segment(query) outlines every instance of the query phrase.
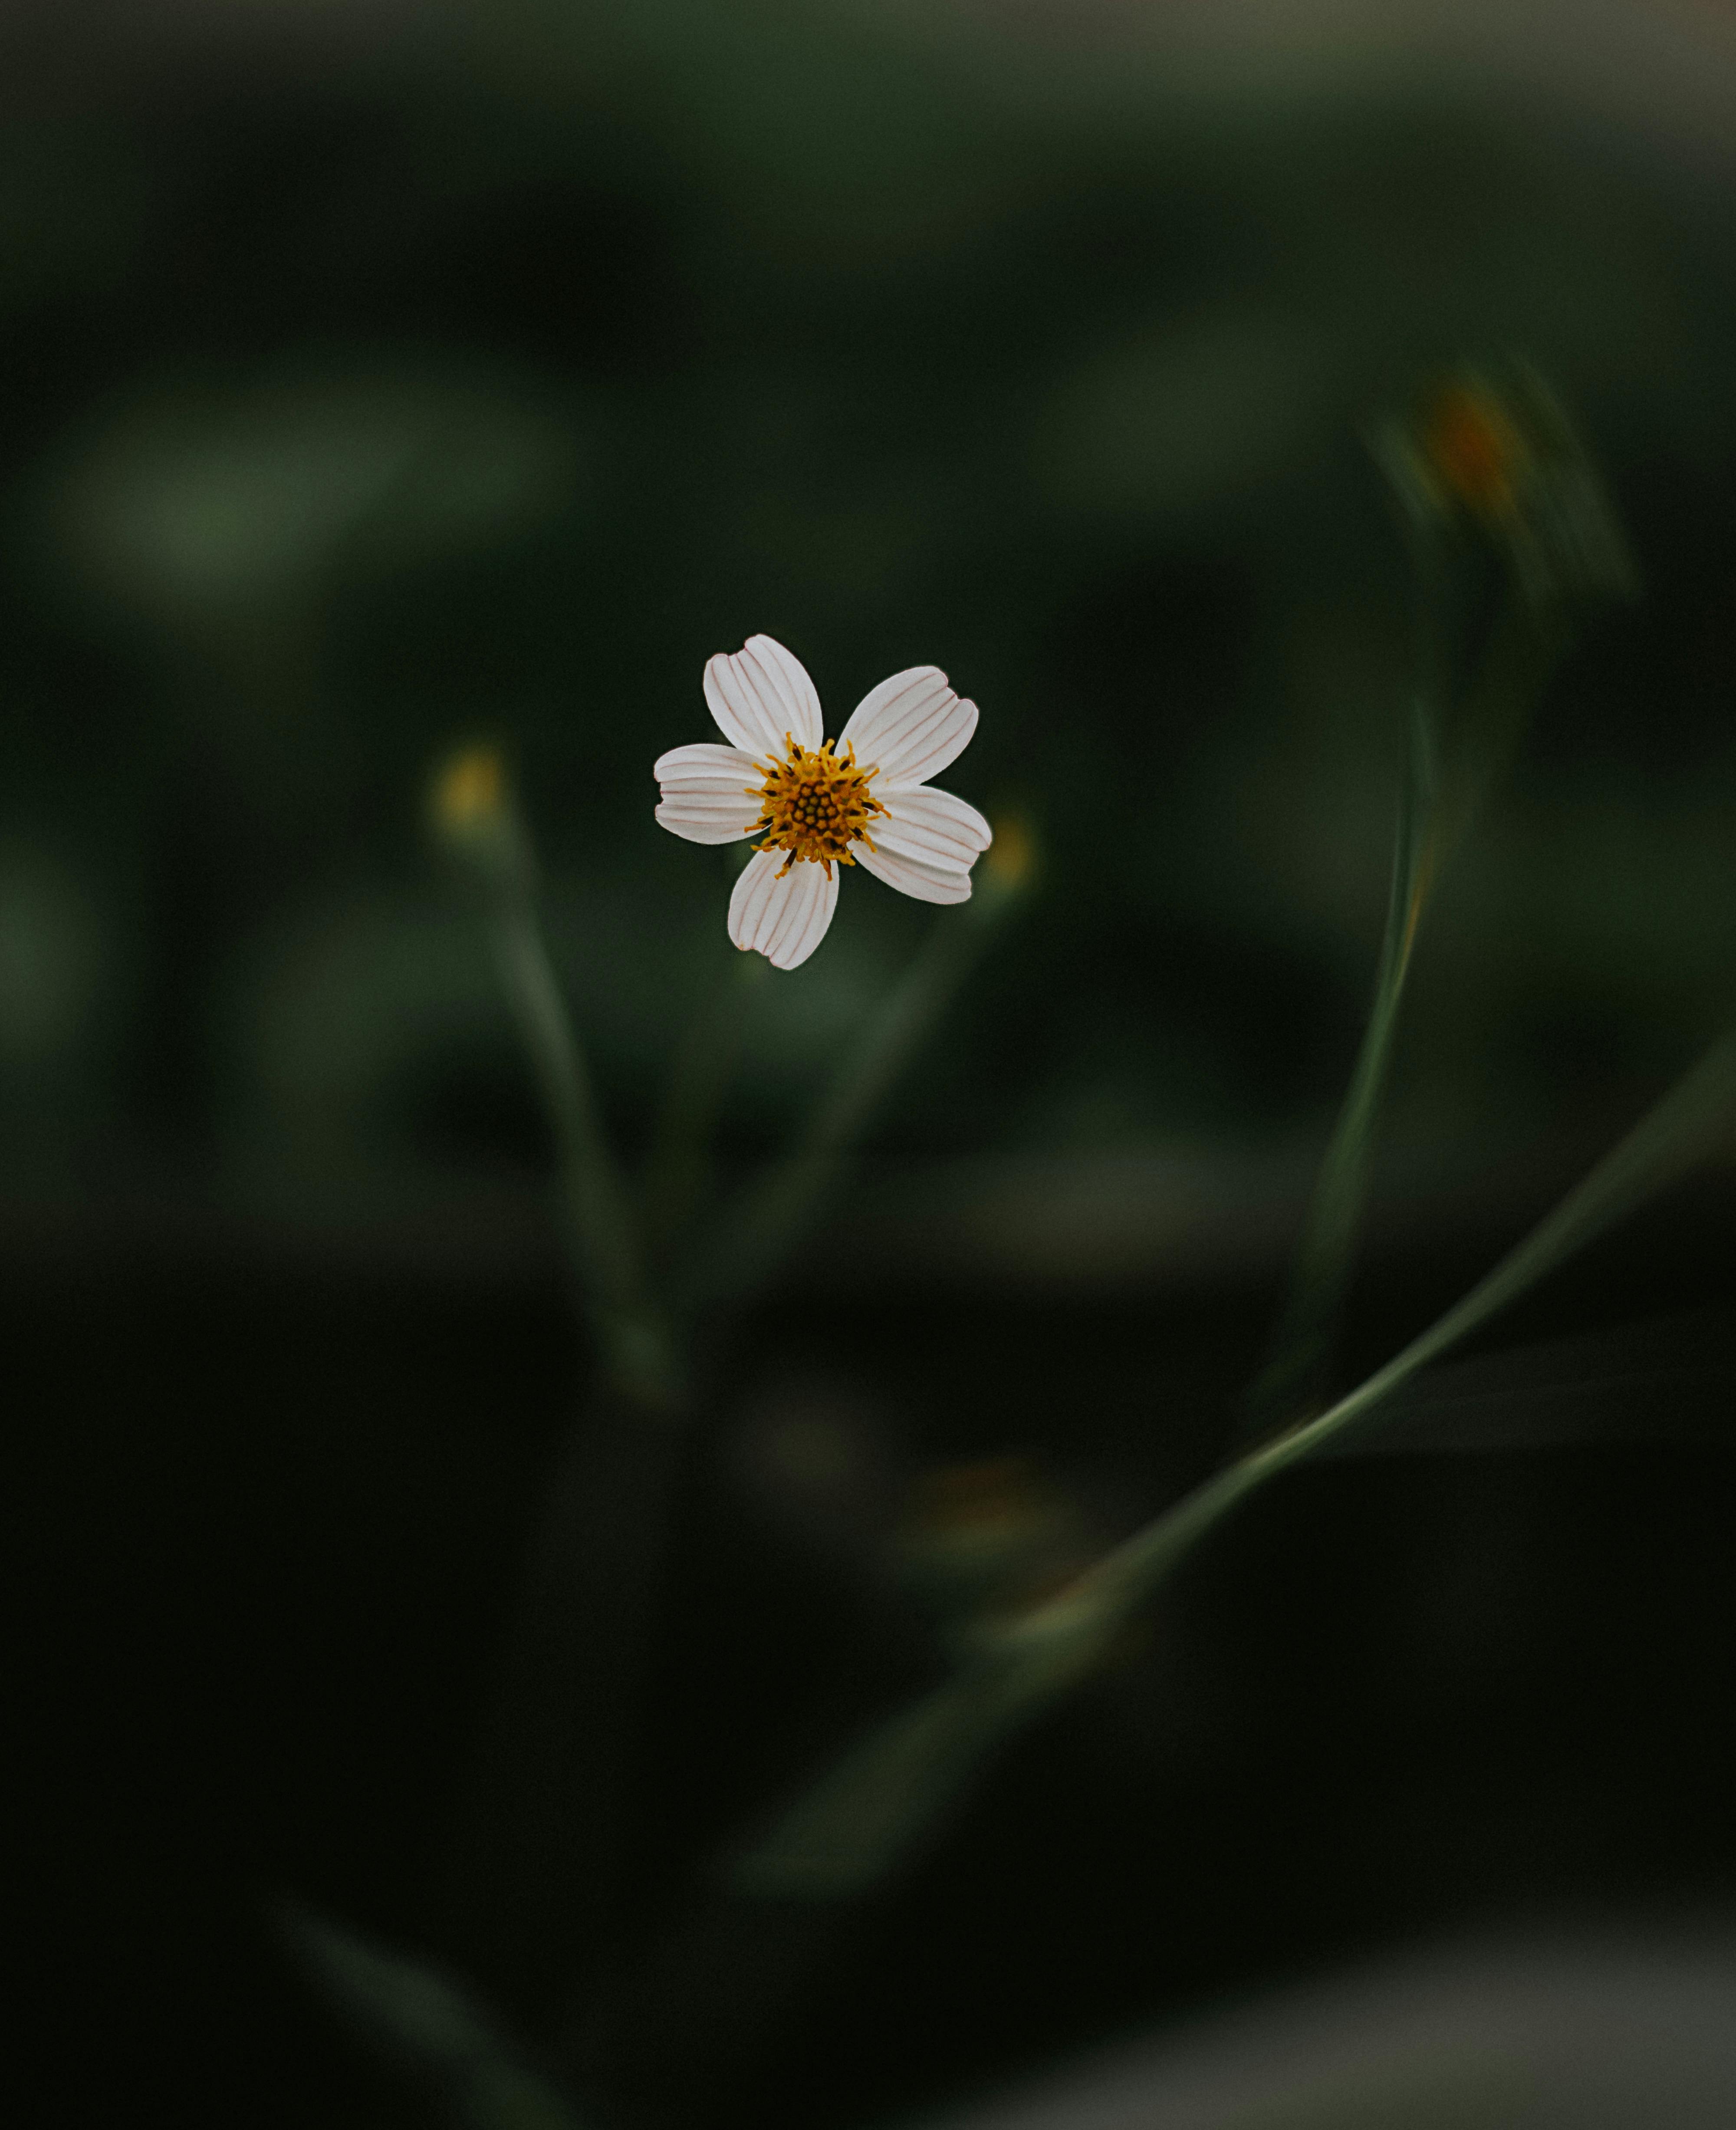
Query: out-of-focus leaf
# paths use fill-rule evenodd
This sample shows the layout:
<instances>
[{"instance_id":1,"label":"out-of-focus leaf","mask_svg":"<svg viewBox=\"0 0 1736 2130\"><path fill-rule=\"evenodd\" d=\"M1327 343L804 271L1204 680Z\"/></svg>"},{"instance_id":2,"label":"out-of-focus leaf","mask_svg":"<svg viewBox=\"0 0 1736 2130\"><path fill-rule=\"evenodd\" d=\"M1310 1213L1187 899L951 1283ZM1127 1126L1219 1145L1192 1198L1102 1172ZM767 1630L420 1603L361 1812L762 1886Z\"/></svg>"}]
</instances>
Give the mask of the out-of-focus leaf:
<instances>
[{"instance_id":1,"label":"out-of-focus leaf","mask_svg":"<svg viewBox=\"0 0 1736 2130\"><path fill-rule=\"evenodd\" d=\"M1113 1625L1104 1610L1076 1603L1065 1593L1004 1627L986 1629L954 1679L923 1697L861 1740L746 1853L732 1863L729 1875L737 1890L768 1898L846 1898L867 1891L956 1804L993 1751L1030 1718L1095 1667Z\"/></svg>"},{"instance_id":2,"label":"out-of-focus leaf","mask_svg":"<svg viewBox=\"0 0 1736 2130\"><path fill-rule=\"evenodd\" d=\"M579 2118L553 2082L532 2065L492 2016L461 1988L418 1960L376 1944L301 1906L290 1904L279 1915L281 1927L298 1957L329 1995L370 2039L430 2090L446 2117L466 2130L577 2130Z\"/></svg>"},{"instance_id":3,"label":"out-of-focus leaf","mask_svg":"<svg viewBox=\"0 0 1736 2130\"><path fill-rule=\"evenodd\" d=\"M1723 1308L1682 1313L1500 1351L1429 1371L1392 1396L1377 1429L1357 1432L1318 1453L1323 1457L1495 1452L1598 1445L1736 1442L1736 1323Z\"/></svg>"},{"instance_id":4,"label":"out-of-focus leaf","mask_svg":"<svg viewBox=\"0 0 1736 2130\"><path fill-rule=\"evenodd\" d=\"M768 1898L842 1899L867 1890L939 1819L1017 1721L1018 1706L999 1679L971 1673L950 1682L894 1717L851 1750L762 1839L732 1863L727 1876L737 1890Z\"/></svg>"},{"instance_id":5,"label":"out-of-focus leaf","mask_svg":"<svg viewBox=\"0 0 1736 2130\"><path fill-rule=\"evenodd\" d=\"M1035 439L1038 474L1057 499L1078 510L1121 512L1183 522L1245 491L1279 466L1305 455L1312 437L1331 428L1343 353L1333 329L1304 315L1242 304L1161 320L1141 337L1089 359L1056 390Z\"/></svg>"},{"instance_id":6,"label":"out-of-focus leaf","mask_svg":"<svg viewBox=\"0 0 1736 2130\"><path fill-rule=\"evenodd\" d=\"M572 489L575 443L565 418L522 389L508 390L488 378L360 368L340 373L292 372L222 392L185 392L143 403L93 438L64 471L52 509L61 542L77 566L112 593L153 614L211 614L301 595L337 563L370 571L488 545L558 508Z\"/></svg>"},{"instance_id":7,"label":"out-of-focus leaf","mask_svg":"<svg viewBox=\"0 0 1736 2130\"><path fill-rule=\"evenodd\" d=\"M0 1069L61 1067L77 1050L98 1009L108 943L105 916L93 884L46 849L16 838L0 838Z\"/></svg>"},{"instance_id":8,"label":"out-of-focus leaf","mask_svg":"<svg viewBox=\"0 0 1736 2130\"><path fill-rule=\"evenodd\" d=\"M1377 1962L1106 2048L991 2098L927 2119L923 2130L1497 2130L1496 2126L1572 2125L1572 2130L1724 2130L1736 2117L1736 2033L1729 2017L1736 1952L1727 1932L1701 1928L1453 1941Z\"/></svg>"}]
</instances>

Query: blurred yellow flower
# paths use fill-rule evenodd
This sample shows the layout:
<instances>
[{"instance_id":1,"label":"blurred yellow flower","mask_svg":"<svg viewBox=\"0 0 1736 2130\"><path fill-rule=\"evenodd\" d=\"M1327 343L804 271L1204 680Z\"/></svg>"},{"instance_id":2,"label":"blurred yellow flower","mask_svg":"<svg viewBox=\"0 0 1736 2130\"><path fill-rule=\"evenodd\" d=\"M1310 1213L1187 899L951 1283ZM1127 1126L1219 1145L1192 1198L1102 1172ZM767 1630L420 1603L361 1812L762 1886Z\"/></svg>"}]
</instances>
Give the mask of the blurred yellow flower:
<instances>
[{"instance_id":1,"label":"blurred yellow flower","mask_svg":"<svg viewBox=\"0 0 1736 2130\"><path fill-rule=\"evenodd\" d=\"M1028 884L1041 860L1040 843L1028 817L1021 810L998 812L994 825L994 840L985 860L985 872L995 886L1005 891L1016 891Z\"/></svg>"},{"instance_id":2,"label":"blurred yellow flower","mask_svg":"<svg viewBox=\"0 0 1736 2130\"><path fill-rule=\"evenodd\" d=\"M1515 357L1492 373L1467 367L1437 380L1406 412L1376 423L1370 439L1375 453L1414 520L1434 534L1455 518L1469 518L1504 560L1525 599L1538 609L1633 595L1638 580L1621 527L1596 470L1559 399L1537 371Z\"/></svg>"},{"instance_id":3,"label":"blurred yellow flower","mask_svg":"<svg viewBox=\"0 0 1736 2130\"><path fill-rule=\"evenodd\" d=\"M1419 427L1422 452L1428 470L1447 494L1476 515L1494 518L1511 512L1518 485L1528 470L1530 456L1523 437L1495 393L1478 382L1455 382L1441 388L1424 409Z\"/></svg>"},{"instance_id":4,"label":"blurred yellow flower","mask_svg":"<svg viewBox=\"0 0 1736 2130\"><path fill-rule=\"evenodd\" d=\"M508 789L505 765L498 747L479 743L463 747L449 756L437 769L430 788L430 815L436 831L445 839L461 843L500 826L507 814Z\"/></svg>"}]
</instances>

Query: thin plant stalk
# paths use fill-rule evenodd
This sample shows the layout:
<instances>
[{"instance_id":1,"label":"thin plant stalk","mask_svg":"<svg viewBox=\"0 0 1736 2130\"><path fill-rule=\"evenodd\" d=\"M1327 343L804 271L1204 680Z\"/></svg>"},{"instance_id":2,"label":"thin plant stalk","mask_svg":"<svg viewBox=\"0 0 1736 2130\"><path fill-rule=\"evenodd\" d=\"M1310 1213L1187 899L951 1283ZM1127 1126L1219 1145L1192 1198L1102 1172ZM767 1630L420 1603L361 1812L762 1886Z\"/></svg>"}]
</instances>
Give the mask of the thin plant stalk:
<instances>
[{"instance_id":1,"label":"thin plant stalk","mask_svg":"<svg viewBox=\"0 0 1736 2130\"><path fill-rule=\"evenodd\" d=\"M1256 1420L1304 1406L1323 1376L1347 1278L1363 1203L1374 1131L1390 1066L1404 993L1426 900L1438 872L1427 829L1434 779L1426 710L1419 703L1412 712L1406 770L1402 781L1386 918L1372 1004L1345 1098L1320 1166L1295 1257L1288 1298L1272 1340L1272 1359L1252 1388L1247 1401Z\"/></svg>"},{"instance_id":2,"label":"thin plant stalk","mask_svg":"<svg viewBox=\"0 0 1736 2130\"><path fill-rule=\"evenodd\" d=\"M679 1411L651 1414L605 1380L579 1412L556 1453L518 1578L508 1634L436 1888L436 1931L520 2017L548 2017L575 1976L584 1979L619 1930L648 1661L670 1556L671 1498L680 1476L684 1436Z\"/></svg>"},{"instance_id":3,"label":"thin plant stalk","mask_svg":"<svg viewBox=\"0 0 1736 2130\"><path fill-rule=\"evenodd\" d=\"M514 823L514 862L489 867L491 947L556 1132L575 1268L606 1345L603 1381L560 1453L524 1573L502 1677L474 1774L464 1826L446 1863L445 1906L460 1927L468 1959L521 2011L551 2011L561 1994L585 1988L594 1961L618 1923L624 1818L639 1728L637 1704L668 1543L668 1507L689 1397L677 1359L688 1318L673 1325L650 1301L639 1235L604 1138L585 1063L531 901L529 857ZM994 882L975 906L937 929L822 1102L796 1149L751 1205L746 1236L732 1235L722 1292L733 1292L773 1270L885 1088L956 988L1010 890ZM702 1137L722 1080L716 1028L698 1046L706 1056L671 1097L675 1140ZM721 1008L727 1017L764 965L746 957Z\"/></svg>"},{"instance_id":4,"label":"thin plant stalk","mask_svg":"<svg viewBox=\"0 0 1736 2130\"><path fill-rule=\"evenodd\" d=\"M1372 1003L1350 1082L1318 1172L1269 1360L1246 1402L1257 1431L1318 1406L1330 1361L1366 1199L1373 1140L1390 1073L1407 981L1424 912L1481 799L1508 767L1532 710L1571 634L1559 608L1510 610L1495 631L1476 682L1457 708L1445 736L1429 693L1442 661L1431 632L1421 653L1426 683L1411 709L1385 924ZM1424 582L1424 604L1440 595Z\"/></svg>"},{"instance_id":5,"label":"thin plant stalk","mask_svg":"<svg viewBox=\"0 0 1736 2130\"><path fill-rule=\"evenodd\" d=\"M972 968L994 924L1013 900L1011 890L996 887L991 877L971 903L937 919L909 969L892 989L818 1099L792 1149L756 1188L725 1227L725 1244L706 1257L682 1292L683 1308L690 1311L751 1290L775 1272L826 1198L856 1139L915 1049L927 1036Z\"/></svg>"},{"instance_id":6,"label":"thin plant stalk","mask_svg":"<svg viewBox=\"0 0 1736 2130\"><path fill-rule=\"evenodd\" d=\"M560 2086L504 2029L493 2013L455 1980L394 1948L370 1939L298 1903L282 1903L272 1916L279 1939L313 1983L417 2089L427 2111L459 2130L580 2130L580 2122Z\"/></svg>"},{"instance_id":7,"label":"thin plant stalk","mask_svg":"<svg viewBox=\"0 0 1736 2130\"><path fill-rule=\"evenodd\" d=\"M643 2112L646 2089L680 2084L695 2056L703 2059L708 2080L741 2075L765 2034L838 1947L837 1913L821 1914L809 1903L765 1904L745 1888L724 1888L646 1959L608 1979L581 1976L570 1999L560 2049L585 2092L632 2095L632 2110ZM1017 819L1001 824L997 848L968 906L939 918L907 972L883 1001L856 1046L817 1101L794 1147L726 1229L727 1254L704 1260L686 1291L689 1307L714 1305L771 1274L832 1187L850 1150L893 1082L971 971L992 931L1028 885L1036 859L1030 831ZM643 2041L648 2018L660 2037L648 2059ZM695 2022L695 1999L712 2008Z\"/></svg>"},{"instance_id":8,"label":"thin plant stalk","mask_svg":"<svg viewBox=\"0 0 1736 2130\"><path fill-rule=\"evenodd\" d=\"M651 1297L637 1220L603 1130L587 1060L562 994L533 900L534 868L526 836L498 786L498 764L483 792L494 802L455 810L484 895L489 948L555 1137L564 1223L579 1296L597 1335L602 1364L593 1392L560 1449L523 1566L500 1669L439 1878L436 1926L511 2003L524 2009L552 1986L545 1970L551 1956L564 1980L612 1927L624 1856L623 1828L639 1731L637 1706L667 1541L667 1509L688 1393L668 1321ZM490 764L479 756L470 773L481 780Z\"/></svg>"},{"instance_id":9,"label":"thin plant stalk","mask_svg":"<svg viewBox=\"0 0 1736 2130\"><path fill-rule=\"evenodd\" d=\"M735 953L695 1015L677 1053L654 1133L642 1194L642 1224L647 1252L654 1261L665 1258L700 1200L708 1174L708 1150L727 1081L741 1053L748 998L769 972L770 965L758 954Z\"/></svg>"},{"instance_id":10,"label":"thin plant stalk","mask_svg":"<svg viewBox=\"0 0 1736 2130\"><path fill-rule=\"evenodd\" d=\"M490 911L489 943L555 1135L565 1223L579 1283L600 1335L608 1369L629 1398L652 1411L666 1410L680 1402L676 1364L668 1332L650 1300L634 1214L603 1130L587 1060L565 1005L530 893L522 881L502 883Z\"/></svg>"},{"instance_id":11,"label":"thin plant stalk","mask_svg":"<svg viewBox=\"0 0 1736 2130\"><path fill-rule=\"evenodd\" d=\"M1353 1428L1375 1421L1383 1404L1410 1378L1477 1330L1581 1248L1718 1147L1736 1105L1736 1034L1724 1039L1468 1294L1381 1368L1325 1411L1252 1449L1183 1497L1057 1594L1011 1624L985 1630L956 1675L880 1725L829 1770L729 1870L737 1889L762 1898L848 1898L866 1892L931 1830L1001 1742L1092 1674L1124 1622L1241 1501Z\"/></svg>"},{"instance_id":12,"label":"thin plant stalk","mask_svg":"<svg viewBox=\"0 0 1736 2130\"><path fill-rule=\"evenodd\" d=\"M1106 1605L1118 1619L1147 1596L1190 1546L1244 1495L1375 1415L1378 1407L1409 1379L1469 1336L1573 1254L1660 1190L1677 1180L1715 1146L1736 1100L1736 1036L1727 1036L1471 1290L1386 1363L1324 1411L1253 1451L1112 1553L1082 1578L1075 1593Z\"/></svg>"}]
</instances>

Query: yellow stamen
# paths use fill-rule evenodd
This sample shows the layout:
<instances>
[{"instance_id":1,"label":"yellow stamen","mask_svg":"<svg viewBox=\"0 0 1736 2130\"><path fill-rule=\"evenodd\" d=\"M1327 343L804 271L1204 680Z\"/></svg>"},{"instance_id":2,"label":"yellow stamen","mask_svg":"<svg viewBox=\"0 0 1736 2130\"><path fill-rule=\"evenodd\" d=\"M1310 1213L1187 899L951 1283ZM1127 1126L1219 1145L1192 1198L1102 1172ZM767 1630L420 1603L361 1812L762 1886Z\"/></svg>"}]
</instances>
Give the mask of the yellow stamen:
<instances>
[{"instance_id":1,"label":"yellow stamen","mask_svg":"<svg viewBox=\"0 0 1736 2130\"><path fill-rule=\"evenodd\" d=\"M849 847L856 842L875 849L866 829L875 817L888 811L867 789L879 766L858 767L851 743L839 757L828 739L818 749L805 748L786 733L787 756L772 766L762 787L745 787L761 801L759 850L781 849L789 853L778 876L781 879L799 860L818 862L830 877L832 862L854 864Z\"/></svg>"}]
</instances>

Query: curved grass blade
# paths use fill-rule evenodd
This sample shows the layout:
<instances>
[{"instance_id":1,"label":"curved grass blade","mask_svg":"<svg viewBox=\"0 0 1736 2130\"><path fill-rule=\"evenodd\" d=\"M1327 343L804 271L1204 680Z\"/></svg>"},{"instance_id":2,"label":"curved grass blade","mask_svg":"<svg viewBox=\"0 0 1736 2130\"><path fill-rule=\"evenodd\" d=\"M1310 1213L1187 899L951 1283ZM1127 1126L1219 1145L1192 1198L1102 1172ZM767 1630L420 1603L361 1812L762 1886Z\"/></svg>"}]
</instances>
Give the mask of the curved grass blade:
<instances>
[{"instance_id":1,"label":"curved grass blade","mask_svg":"<svg viewBox=\"0 0 1736 2130\"><path fill-rule=\"evenodd\" d=\"M984 882L970 902L938 919L904 977L891 990L813 1107L794 1146L723 1222L721 1239L683 1283L680 1301L689 1311L751 1291L775 1270L814 1215L859 1136L898 1076L972 970L998 920L1017 899L1015 888L997 886L993 872L985 867Z\"/></svg>"},{"instance_id":2,"label":"curved grass blade","mask_svg":"<svg viewBox=\"0 0 1736 2130\"><path fill-rule=\"evenodd\" d=\"M1319 1168L1295 1255L1289 1294L1272 1341L1272 1358L1248 1395L1247 1406L1254 1430L1306 1404L1326 1372L1366 1192L1370 1151L1393 1053L1404 993L1424 905L1438 864L1428 827L1436 786L1434 751L1427 705L1417 700L1412 704L1405 773L1401 779L1389 900L1374 997L1350 1084Z\"/></svg>"},{"instance_id":3,"label":"curved grass blade","mask_svg":"<svg viewBox=\"0 0 1736 2130\"><path fill-rule=\"evenodd\" d=\"M556 2085L533 2066L491 2015L463 1989L433 1969L400 1952L385 1948L298 1904L287 1904L279 1913L279 1927L303 1965L364 2035L425 2088L444 2117L463 2130L579 2130L579 2119Z\"/></svg>"},{"instance_id":4,"label":"curved grass blade","mask_svg":"<svg viewBox=\"0 0 1736 2130\"><path fill-rule=\"evenodd\" d=\"M1724 1139L1736 1102L1736 1033L1724 1039L1468 1294L1385 1365L1328 1410L1247 1454L1197 1488L1052 1599L981 1646L956 1680L880 1725L829 1771L730 1872L733 1883L743 1889L836 1899L862 1893L892 1869L961 1798L986 1759L1018 1729L1088 1675L1121 1625L1238 1502L1283 1471L1371 1422L1402 1386L1648 1196L1675 1181Z\"/></svg>"},{"instance_id":5,"label":"curved grass blade","mask_svg":"<svg viewBox=\"0 0 1736 2130\"><path fill-rule=\"evenodd\" d=\"M769 972L771 965L759 955L732 953L719 978L700 1004L677 1050L659 1111L642 1186L643 1230L648 1254L659 1265L665 1261L677 1235L702 1200L709 1176L708 1149L727 1082L740 1053L746 1024L745 1008L749 995Z\"/></svg>"},{"instance_id":6,"label":"curved grass blade","mask_svg":"<svg viewBox=\"0 0 1736 2130\"><path fill-rule=\"evenodd\" d=\"M1324 1458L1495 1452L1578 1446L1676 1444L1736 1444L1736 1321L1728 1307L1689 1311L1537 1342L1428 1369L1388 1400L1378 1428L1353 1431L1318 1452Z\"/></svg>"}]
</instances>

